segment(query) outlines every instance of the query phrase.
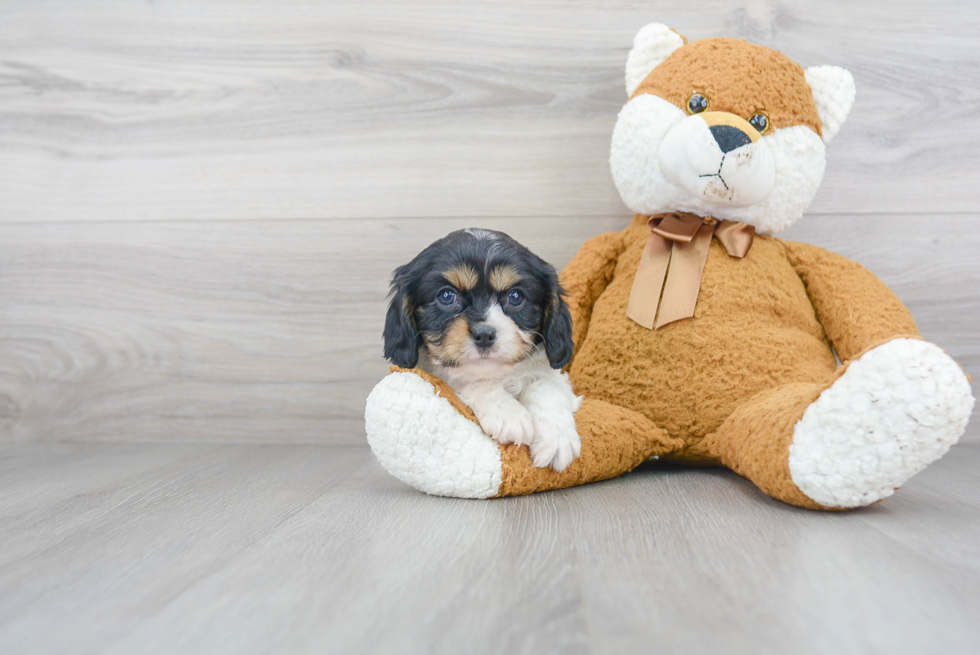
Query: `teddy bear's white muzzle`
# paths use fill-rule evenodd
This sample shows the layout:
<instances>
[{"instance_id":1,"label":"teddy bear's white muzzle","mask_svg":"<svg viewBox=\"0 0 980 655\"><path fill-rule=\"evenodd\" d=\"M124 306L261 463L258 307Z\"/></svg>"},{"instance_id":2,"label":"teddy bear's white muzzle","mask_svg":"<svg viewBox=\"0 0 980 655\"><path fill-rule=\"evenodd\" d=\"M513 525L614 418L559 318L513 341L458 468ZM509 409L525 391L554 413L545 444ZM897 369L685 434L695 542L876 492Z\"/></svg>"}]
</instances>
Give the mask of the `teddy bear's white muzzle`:
<instances>
[{"instance_id":1,"label":"teddy bear's white muzzle","mask_svg":"<svg viewBox=\"0 0 980 655\"><path fill-rule=\"evenodd\" d=\"M711 126L698 114L686 117L670 129L659 148L659 160L665 176L672 182L710 203L739 207L752 205L765 199L773 189L775 182L775 162L765 139L759 138L753 142L749 136L730 126Z\"/></svg>"}]
</instances>

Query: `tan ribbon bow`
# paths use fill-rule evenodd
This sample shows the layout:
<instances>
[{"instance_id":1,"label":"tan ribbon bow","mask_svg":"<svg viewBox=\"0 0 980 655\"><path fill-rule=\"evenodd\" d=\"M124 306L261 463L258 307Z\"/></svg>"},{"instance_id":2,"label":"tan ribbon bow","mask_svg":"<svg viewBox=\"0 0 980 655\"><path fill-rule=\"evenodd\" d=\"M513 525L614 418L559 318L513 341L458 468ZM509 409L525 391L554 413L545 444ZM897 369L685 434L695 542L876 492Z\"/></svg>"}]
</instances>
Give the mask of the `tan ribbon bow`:
<instances>
[{"instance_id":1,"label":"tan ribbon bow","mask_svg":"<svg viewBox=\"0 0 980 655\"><path fill-rule=\"evenodd\" d=\"M693 316L705 264L713 235L719 240L730 256L741 258L747 254L754 240L755 227L744 223L706 218L687 213L668 213L649 217L648 223L651 233L644 249L634 281L627 310L627 317L649 329L655 329L675 321Z\"/></svg>"}]
</instances>

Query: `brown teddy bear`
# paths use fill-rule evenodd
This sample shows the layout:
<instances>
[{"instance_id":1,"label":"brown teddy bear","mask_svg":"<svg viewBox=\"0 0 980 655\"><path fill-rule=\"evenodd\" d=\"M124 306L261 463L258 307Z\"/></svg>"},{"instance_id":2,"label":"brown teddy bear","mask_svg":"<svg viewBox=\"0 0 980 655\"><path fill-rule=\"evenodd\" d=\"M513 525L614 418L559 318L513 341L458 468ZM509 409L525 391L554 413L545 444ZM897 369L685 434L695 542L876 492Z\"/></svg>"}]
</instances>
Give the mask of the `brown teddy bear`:
<instances>
[{"instance_id":1,"label":"brown teddy bear","mask_svg":"<svg viewBox=\"0 0 980 655\"><path fill-rule=\"evenodd\" d=\"M367 398L366 425L369 442L382 464L400 479L430 494L483 498L560 488L621 475L651 457L688 463L728 466L774 498L809 509L841 509L868 505L889 496L910 477L944 454L964 431L974 402L966 375L940 348L921 339L907 309L878 278L861 266L824 249L771 237L797 220L816 194L825 166L825 144L835 136L854 102L854 82L849 72L829 65L804 69L777 51L736 40L716 37L691 43L664 25L652 24L638 32L626 66L626 85L630 100L621 112L613 136L610 162L616 187L636 217L622 232L603 234L588 241L561 274L573 320L575 352L569 371L575 390L586 398L575 417L582 444L581 456L562 472L533 467L526 448L497 445L481 431L475 417L444 382L417 370L394 369Z\"/></svg>"}]
</instances>

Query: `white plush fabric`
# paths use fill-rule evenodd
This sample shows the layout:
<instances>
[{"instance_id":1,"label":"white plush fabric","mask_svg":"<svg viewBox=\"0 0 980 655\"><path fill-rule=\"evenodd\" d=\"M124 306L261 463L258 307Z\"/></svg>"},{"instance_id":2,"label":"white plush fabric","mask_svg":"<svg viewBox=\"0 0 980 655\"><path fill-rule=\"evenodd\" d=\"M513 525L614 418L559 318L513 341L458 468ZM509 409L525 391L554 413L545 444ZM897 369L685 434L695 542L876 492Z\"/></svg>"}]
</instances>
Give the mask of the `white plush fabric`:
<instances>
[{"instance_id":1,"label":"white plush fabric","mask_svg":"<svg viewBox=\"0 0 980 655\"><path fill-rule=\"evenodd\" d=\"M706 163L704 172L665 170L664 164L676 168L678 161L695 162L721 156L717 146L706 138L679 139L672 136L674 131L699 135L710 134L704 121L696 115L688 116L680 108L655 95L643 94L628 102L619 115L612 139L610 162L614 182L624 202L635 213L650 215L671 211L682 211L752 224L760 234L771 234L786 229L800 217L815 195L823 176L826 159L824 142L809 127L797 126L774 130L761 138L773 162L771 191L755 204L743 205L745 196L716 194L710 185L678 184L686 176L716 173ZM684 145L696 151L682 156L678 151ZM766 165L762 165L758 174L769 175Z\"/></svg>"},{"instance_id":2,"label":"white plush fabric","mask_svg":"<svg viewBox=\"0 0 980 655\"><path fill-rule=\"evenodd\" d=\"M669 130L684 120L686 115L682 110L662 98L648 94L643 94L627 103L620 112L613 133L610 154L610 165L613 179L623 201L635 213L652 214L667 210L661 209L684 193L666 178L660 165L660 148Z\"/></svg>"},{"instance_id":3,"label":"white plush fabric","mask_svg":"<svg viewBox=\"0 0 980 655\"><path fill-rule=\"evenodd\" d=\"M447 400L437 395L434 387L417 374L397 372L388 375L378 383L367 399L365 414L365 423L369 445L384 468L401 481L428 494L464 498L487 498L498 494L502 479L502 469L499 448L476 424L462 416Z\"/></svg>"},{"instance_id":4,"label":"white plush fabric","mask_svg":"<svg viewBox=\"0 0 980 655\"><path fill-rule=\"evenodd\" d=\"M645 26L635 35L633 47L628 56L625 74L626 91L628 96L634 92L651 71L684 43L682 37L664 24L654 23Z\"/></svg>"},{"instance_id":5,"label":"white plush fabric","mask_svg":"<svg viewBox=\"0 0 980 655\"><path fill-rule=\"evenodd\" d=\"M659 150L660 165L666 177L677 186L683 188L692 196L706 201L731 207L746 207L763 201L772 191L775 183L775 163L766 139L762 138L753 143L748 143L727 153L722 151L701 114L687 117L668 131Z\"/></svg>"},{"instance_id":6,"label":"white plush fabric","mask_svg":"<svg viewBox=\"0 0 980 655\"><path fill-rule=\"evenodd\" d=\"M874 349L850 364L844 374L809 407L795 427L788 462L792 480L804 494L824 506L847 508L868 505L889 496L907 480L946 453L964 432L974 404L969 383L961 368L936 345L913 339L896 339Z\"/></svg>"},{"instance_id":7,"label":"white plush fabric","mask_svg":"<svg viewBox=\"0 0 980 655\"><path fill-rule=\"evenodd\" d=\"M824 143L829 143L839 131L854 104L856 96L856 87L854 79L850 72L840 67L826 65L810 67L805 70L806 79L811 88L821 124Z\"/></svg>"}]
</instances>

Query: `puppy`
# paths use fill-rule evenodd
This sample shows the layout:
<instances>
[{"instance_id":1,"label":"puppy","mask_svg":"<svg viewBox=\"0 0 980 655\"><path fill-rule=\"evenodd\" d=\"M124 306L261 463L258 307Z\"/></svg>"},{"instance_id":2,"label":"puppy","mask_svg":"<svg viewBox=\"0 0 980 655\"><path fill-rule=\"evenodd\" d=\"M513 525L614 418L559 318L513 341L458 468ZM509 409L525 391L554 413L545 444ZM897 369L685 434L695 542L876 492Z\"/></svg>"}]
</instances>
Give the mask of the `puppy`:
<instances>
[{"instance_id":1,"label":"puppy","mask_svg":"<svg viewBox=\"0 0 980 655\"><path fill-rule=\"evenodd\" d=\"M564 470L580 453L580 441L573 415L582 402L573 392L567 375L560 370L572 359L571 318L554 268L504 233L474 228L454 232L430 245L408 264L395 269L384 334L385 357L398 366L409 368L419 366L446 381L473 411L485 432L501 443L528 444L535 466Z\"/></svg>"}]
</instances>

